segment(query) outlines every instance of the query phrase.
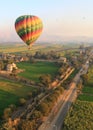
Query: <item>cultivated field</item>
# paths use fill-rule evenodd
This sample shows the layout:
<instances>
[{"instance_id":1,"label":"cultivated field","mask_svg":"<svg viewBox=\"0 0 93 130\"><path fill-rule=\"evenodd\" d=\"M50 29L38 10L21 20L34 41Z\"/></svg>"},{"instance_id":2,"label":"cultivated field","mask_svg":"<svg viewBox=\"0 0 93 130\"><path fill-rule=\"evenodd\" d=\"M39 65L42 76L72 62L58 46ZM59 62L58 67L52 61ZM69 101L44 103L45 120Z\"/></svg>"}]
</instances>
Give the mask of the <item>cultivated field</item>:
<instances>
[{"instance_id":1,"label":"cultivated field","mask_svg":"<svg viewBox=\"0 0 93 130\"><path fill-rule=\"evenodd\" d=\"M3 79L0 78L0 117L2 116L3 112L3 110L11 104L15 104L18 105L18 102L19 98L23 97L27 97L28 92L30 92L34 90L33 88L25 85L23 85L20 83L11 82L11 81ZM36 81L38 81L38 78L41 76L39 75L46 74L51 74L51 76L54 76L58 70L58 67L53 63L44 62L40 62L33 64L25 62L21 62L23 63L18 63L18 67L25 70L24 72L19 74L20 76ZM54 51L57 47L58 48L60 47L57 45L50 47L47 46L47 44L43 45L44 44L35 45L30 49L32 50L28 50L28 46L21 44L16 43L12 44L7 43L5 44L1 44L0 47L0 53L20 53L18 54L23 53L21 54L26 53L34 53L35 51L44 50L48 51L53 49Z\"/></svg>"},{"instance_id":2,"label":"cultivated field","mask_svg":"<svg viewBox=\"0 0 93 130\"><path fill-rule=\"evenodd\" d=\"M82 90L82 92L79 96L77 101L73 103L73 104L66 117L64 121L64 126L63 130L92 130L93 128L93 66L89 69L88 76L88 81L86 85L85 84Z\"/></svg>"},{"instance_id":3,"label":"cultivated field","mask_svg":"<svg viewBox=\"0 0 93 130\"><path fill-rule=\"evenodd\" d=\"M28 93L29 92L33 91L32 87L29 87L20 83L11 82L11 81L3 79L0 78L0 117L2 116L3 112L3 110L11 104L16 104L17 106L19 98L24 97L26 97ZM29 62L20 62L22 63L18 63L17 65L20 69L24 69L24 72L18 74L21 76L27 78L36 82L40 81L39 80L39 77L44 74L50 74L52 77L53 78L56 74L59 68L55 63L45 62L41 62L33 63L33 64ZM36 44L32 46L31 50L28 50L28 46L23 43L2 43L4 44L0 44L0 53L10 53L23 54L30 53L32 54L36 52L36 51L40 51L46 53L50 51L55 51L59 50L63 49L62 50L69 47L69 45L64 46L61 44L56 44L44 43ZM58 52L63 56L65 55L65 51L61 51L63 52Z\"/></svg>"},{"instance_id":4,"label":"cultivated field","mask_svg":"<svg viewBox=\"0 0 93 130\"><path fill-rule=\"evenodd\" d=\"M93 103L93 66L89 69L88 76L88 81L86 85L84 85L82 92L83 93L79 95L78 99L84 101L92 101Z\"/></svg>"},{"instance_id":5,"label":"cultivated field","mask_svg":"<svg viewBox=\"0 0 93 130\"><path fill-rule=\"evenodd\" d=\"M27 97L28 92L31 92L36 89L28 86L13 82L8 80L2 79L0 79L0 118L3 112L4 108L8 107L8 105L13 104L19 105L18 104L18 102L19 98L23 97Z\"/></svg>"},{"instance_id":6,"label":"cultivated field","mask_svg":"<svg viewBox=\"0 0 93 130\"><path fill-rule=\"evenodd\" d=\"M66 44L64 42L64 45L60 43L55 44L53 43L51 44L46 42L46 43L41 42L43 43L37 43L33 44L33 45L29 51L28 47L24 42L20 43L14 43L16 42L12 43L0 43L0 53L36 53L34 52L38 51L46 53L50 51L57 51L62 49L63 50L68 48L72 48L79 47L79 45L77 44L73 44L75 45L72 44L68 44L70 43ZM61 55L64 55L66 51L62 51L62 53L60 50ZM75 50L70 50L73 51Z\"/></svg>"},{"instance_id":7,"label":"cultivated field","mask_svg":"<svg viewBox=\"0 0 93 130\"><path fill-rule=\"evenodd\" d=\"M33 45L30 50L29 50L27 45L24 43L10 43L12 44L8 43L9 44L4 43L6 44L1 44L0 47L0 52L5 53L33 53L37 51L46 52L51 51L55 51L60 49L61 47L63 50L63 46L60 44L56 45L52 45L45 43L43 43L39 44L41 43L37 44L39 43Z\"/></svg>"},{"instance_id":8,"label":"cultivated field","mask_svg":"<svg viewBox=\"0 0 93 130\"><path fill-rule=\"evenodd\" d=\"M55 63L49 62L39 62L35 63L25 62L19 62L21 63L17 63L18 68L26 70L23 72L19 73L20 76L30 79L30 80L39 81L39 77L44 74L50 74L53 78L57 72L59 68Z\"/></svg>"},{"instance_id":9,"label":"cultivated field","mask_svg":"<svg viewBox=\"0 0 93 130\"><path fill-rule=\"evenodd\" d=\"M0 81L0 115L4 114L3 113L4 108L8 107L10 104L14 104L18 105L18 102L19 98L23 97L27 97L28 92L30 92L36 89L33 88L25 85L20 84L22 83L17 83L7 80L1 78ZM29 62L21 62L17 64L18 67L25 70L24 72L19 74L20 76L30 79L30 80L39 81L39 79L37 79L41 76L39 75L46 74L51 74L53 76L57 73L58 69L58 68L55 63L45 62L39 62L32 64Z\"/></svg>"},{"instance_id":10,"label":"cultivated field","mask_svg":"<svg viewBox=\"0 0 93 130\"><path fill-rule=\"evenodd\" d=\"M77 100L73 105L69 112L68 113L65 119L64 124L64 128L61 130L92 130L93 128L93 104L92 102L82 101Z\"/></svg>"}]
</instances>

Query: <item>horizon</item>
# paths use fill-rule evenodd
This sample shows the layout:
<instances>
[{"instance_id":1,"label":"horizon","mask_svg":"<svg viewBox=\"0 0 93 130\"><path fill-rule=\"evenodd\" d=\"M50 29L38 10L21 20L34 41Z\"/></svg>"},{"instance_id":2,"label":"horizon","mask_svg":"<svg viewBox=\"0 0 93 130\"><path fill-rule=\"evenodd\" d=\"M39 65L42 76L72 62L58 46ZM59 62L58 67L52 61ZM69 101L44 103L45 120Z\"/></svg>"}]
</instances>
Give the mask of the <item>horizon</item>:
<instances>
[{"instance_id":1,"label":"horizon","mask_svg":"<svg viewBox=\"0 0 93 130\"><path fill-rule=\"evenodd\" d=\"M87 42L88 40L91 42L93 42L93 24L92 26L93 20L93 15L92 17L93 7L92 9L93 2L92 0L86 1L88 0L80 0L76 1L72 0L58 0L60 1L54 0L56 1L53 0L49 1L49 0L41 2L43 1L41 0L35 0L34 2L31 0L24 1L24 0L22 2L17 0L15 1L9 0L8 2L4 0L2 2L1 0L1 5L0 12L2 12L4 13L1 13L0 30L0 41L3 42L11 41L19 42L23 42L19 37L16 32L14 27L15 19L21 15L31 14L40 17L43 22L44 27L41 35L36 42L45 41L49 41L49 42L53 41L57 42L64 41L81 41Z\"/></svg>"}]
</instances>

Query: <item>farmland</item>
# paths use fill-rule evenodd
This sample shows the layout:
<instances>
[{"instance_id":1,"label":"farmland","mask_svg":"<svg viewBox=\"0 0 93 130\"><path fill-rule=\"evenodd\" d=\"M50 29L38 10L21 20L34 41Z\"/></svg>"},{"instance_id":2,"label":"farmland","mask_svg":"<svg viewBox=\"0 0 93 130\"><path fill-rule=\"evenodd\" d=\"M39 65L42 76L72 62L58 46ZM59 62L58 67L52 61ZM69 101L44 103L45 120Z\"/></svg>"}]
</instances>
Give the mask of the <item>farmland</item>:
<instances>
[{"instance_id":1,"label":"farmland","mask_svg":"<svg viewBox=\"0 0 93 130\"><path fill-rule=\"evenodd\" d=\"M73 104L66 117L64 121L64 126L63 130L73 130L71 129L75 130L73 129L78 130L89 130L87 129L92 130L93 128L93 66L91 66L88 72L88 79L87 83L83 86L82 93L78 96L78 100L75 102Z\"/></svg>"},{"instance_id":2,"label":"farmland","mask_svg":"<svg viewBox=\"0 0 93 130\"><path fill-rule=\"evenodd\" d=\"M55 63L49 62L38 62L31 64L33 63L27 62L19 62L21 63L17 63L18 68L26 70L25 71L18 74L21 76L27 78L31 80L38 81L40 76L44 74L50 74L51 76L55 76L55 75L57 72L59 68Z\"/></svg>"},{"instance_id":3,"label":"farmland","mask_svg":"<svg viewBox=\"0 0 93 130\"><path fill-rule=\"evenodd\" d=\"M13 82L12 81L1 78L0 81L0 115L4 114L3 113L3 110L11 104L19 105L18 104L19 98L24 97L22 98L26 98L28 93L33 91L34 90L36 89L22 84L21 83ZM57 67L55 63L45 62L39 62L31 64L30 62L21 62L17 64L18 67L25 70L23 73L19 73L20 76L23 77L27 78L31 80L38 81L40 75L45 74L51 74L52 76L56 76L54 75L56 74L58 70L58 65Z\"/></svg>"},{"instance_id":4,"label":"farmland","mask_svg":"<svg viewBox=\"0 0 93 130\"><path fill-rule=\"evenodd\" d=\"M8 80L2 79L0 79L0 118L3 112L4 108L8 107L10 104L14 104L18 105L18 102L19 98L23 97L26 98L29 91L30 92L31 92L36 89L33 88L28 86L13 82Z\"/></svg>"},{"instance_id":5,"label":"farmland","mask_svg":"<svg viewBox=\"0 0 93 130\"><path fill-rule=\"evenodd\" d=\"M88 76L88 80L86 84L84 86L82 90L82 94L79 95L78 99L84 101L92 101L93 103L93 66L89 69Z\"/></svg>"},{"instance_id":6,"label":"farmland","mask_svg":"<svg viewBox=\"0 0 93 130\"><path fill-rule=\"evenodd\" d=\"M14 53L12 54L17 53L15 54L23 53L21 54L27 53L31 53L32 54L36 52L37 51L43 52L46 53L50 51L55 51L62 50L70 48L74 48L77 47L78 49L79 45L78 44L72 45L74 44L68 44L70 43L64 44L64 45L59 43L55 44L51 44L46 42L46 43L41 42L43 43L38 43L34 44L30 50L29 50L27 45L26 44L22 42L23 43L17 43L13 42L15 43L0 43L0 53ZM66 51L59 52L62 54L60 55L64 55ZM71 50L72 53L74 50Z\"/></svg>"},{"instance_id":7,"label":"farmland","mask_svg":"<svg viewBox=\"0 0 93 130\"><path fill-rule=\"evenodd\" d=\"M28 93L31 92L36 89L22 84L20 83L15 82L1 78L0 79L0 118L2 117L4 109L8 107L10 104L14 104L18 106L18 102L21 97L26 98ZM55 63L45 62L41 62L33 63L33 64L29 62L19 62L21 63L17 63L18 68L23 69L24 69L24 71L23 73L19 73L19 76L26 78L27 78L36 82L37 81L39 81L39 77L44 74L50 74L53 78L57 72L59 68ZM1 44L0 47L0 53L4 53L23 54L21 55L28 53L36 53L34 52L38 50L43 51L49 51L59 49L61 49L59 48L63 46L61 45L56 45L49 47L51 45L44 44L46 45L41 44L35 45L32 46L34 47L30 50L28 50L27 46L20 43L9 44L5 43L7 44Z\"/></svg>"},{"instance_id":8,"label":"farmland","mask_svg":"<svg viewBox=\"0 0 93 130\"><path fill-rule=\"evenodd\" d=\"M77 100L72 106L72 107L69 111L65 119L64 124L64 128L61 130L92 130L93 128L93 102L81 101Z\"/></svg>"},{"instance_id":9,"label":"farmland","mask_svg":"<svg viewBox=\"0 0 93 130\"><path fill-rule=\"evenodd\" d=\"M0 52L9 53L34 53L36 51L46 52L49 51L54 50L54 51L59 49L62 48L63 50L63 46L60 44L55 45L51 45L47 43L43 43L45 44L41 43L33 45L31 49L29 50L27 45L23 43L7 43L9 44L5 43L5 44L1 44L0 47Z\"/></svg>"}]
</instances>

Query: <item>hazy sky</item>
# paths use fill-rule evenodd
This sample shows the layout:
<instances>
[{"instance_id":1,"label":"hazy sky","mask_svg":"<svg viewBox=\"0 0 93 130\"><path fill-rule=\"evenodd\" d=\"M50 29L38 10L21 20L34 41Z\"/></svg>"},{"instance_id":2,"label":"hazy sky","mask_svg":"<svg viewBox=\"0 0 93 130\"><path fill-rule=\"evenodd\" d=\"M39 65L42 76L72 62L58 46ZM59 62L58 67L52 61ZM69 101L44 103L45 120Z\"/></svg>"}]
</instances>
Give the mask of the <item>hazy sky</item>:
<instances>
[{"instance_id":1,"label":"hazy sky","mask_svg":"<svg viewBox=\"0 0 93 130\"><path fill-rule=\"evenodd\" d=\"M35 15L41 18L43 22L44 28L42 34L39 39L39 41L42 40L54 40L56 41L65 39L70 38L83 36L83 37L87 36L89 37L93 37L93 0L0 0L0 41L21 41L19 37L17 35L15 31L14 25L16 18L20 16L21 15Z\"/></svg>"}]
</instances>

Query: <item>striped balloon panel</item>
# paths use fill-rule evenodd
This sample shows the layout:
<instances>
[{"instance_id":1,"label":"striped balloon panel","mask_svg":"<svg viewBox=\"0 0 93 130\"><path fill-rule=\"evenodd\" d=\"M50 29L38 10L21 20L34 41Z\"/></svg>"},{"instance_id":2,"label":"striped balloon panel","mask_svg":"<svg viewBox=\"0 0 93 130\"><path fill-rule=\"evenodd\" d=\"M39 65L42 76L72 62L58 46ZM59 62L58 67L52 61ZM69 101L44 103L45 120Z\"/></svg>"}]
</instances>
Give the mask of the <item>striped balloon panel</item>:
<instances>
[{"instance_id":1,"label":"striped balloon panel","mask_svg":"<svg viewBox=\"0 0 93 130\"><path fill-rule=\"evenodd\" d=\"M22 16L18 18L17 19L15 23L15 27L16 31L22 40L28 45L30 45L34 43L40 35L42 31L43 27L42 21L36 16L24 15L26 16Z\"/></svg>"}]
</instances>

